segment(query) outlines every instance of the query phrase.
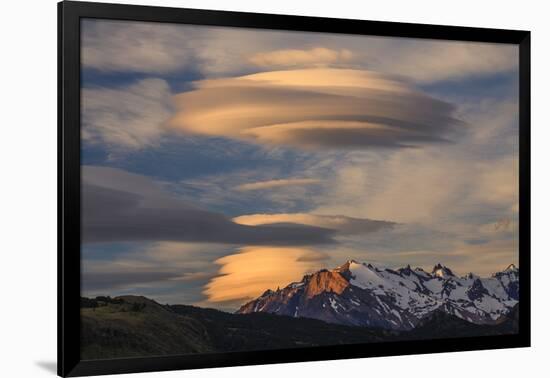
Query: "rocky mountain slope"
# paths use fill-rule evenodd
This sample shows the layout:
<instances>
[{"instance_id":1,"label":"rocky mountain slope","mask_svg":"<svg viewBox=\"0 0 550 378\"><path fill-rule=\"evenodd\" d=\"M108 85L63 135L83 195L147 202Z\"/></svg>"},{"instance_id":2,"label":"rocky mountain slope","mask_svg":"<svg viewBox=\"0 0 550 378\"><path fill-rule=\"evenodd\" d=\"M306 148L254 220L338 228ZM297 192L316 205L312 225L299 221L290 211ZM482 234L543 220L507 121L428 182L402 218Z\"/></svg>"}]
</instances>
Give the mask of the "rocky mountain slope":
<instances>
[{"instance_id":1,"label":"rocky mountain slope","mask_svg":"<svg viewBox=\"0 0 550 378\"><path fill-rule=\"evenodd\" d=\"M322 270L306 276L299 282L295 282L275 291L268 290L258 298L242 306L236 313L244 314L260 312L297 317L313 318L332 323L354 326L362 326L404 331L413 329L424 319L436 311L442 311L473 324L495 324L498 319L507 314L519 302L519 269L513 265L487 278L482 278L472 273L462 277L456 276L450 269L438 263L431 272L409 266L396 270L357 262L350 260L343 265L332 270Z\"/></svg>"}]
</instances>

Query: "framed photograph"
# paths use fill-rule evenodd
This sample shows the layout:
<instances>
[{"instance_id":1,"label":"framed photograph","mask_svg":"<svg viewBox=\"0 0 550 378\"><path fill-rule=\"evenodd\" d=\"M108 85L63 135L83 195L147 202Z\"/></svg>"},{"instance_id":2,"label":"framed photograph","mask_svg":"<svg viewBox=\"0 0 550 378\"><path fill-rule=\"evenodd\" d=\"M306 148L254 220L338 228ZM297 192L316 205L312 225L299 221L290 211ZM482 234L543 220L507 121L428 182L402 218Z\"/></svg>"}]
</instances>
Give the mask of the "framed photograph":
<instances>
[{"instance_id":1,"label":"framed photograph","mask_svg":"<svg viewBox=\"0 0 550 378\"><path fill-rule=\"evenodd\" d=\"M76 376L518 347L530 346L530 33L521 31L77 2L60 2L59 9L59 275L58 375Z\"/></svg>"}]
</instances>

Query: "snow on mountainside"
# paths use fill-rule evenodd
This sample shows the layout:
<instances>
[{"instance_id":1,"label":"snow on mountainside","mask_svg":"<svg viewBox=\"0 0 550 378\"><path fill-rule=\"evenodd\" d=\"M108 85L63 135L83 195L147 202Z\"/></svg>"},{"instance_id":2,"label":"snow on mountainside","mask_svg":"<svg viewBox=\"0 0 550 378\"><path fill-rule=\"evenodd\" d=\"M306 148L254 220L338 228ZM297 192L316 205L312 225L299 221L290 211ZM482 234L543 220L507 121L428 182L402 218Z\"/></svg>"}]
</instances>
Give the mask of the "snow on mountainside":
<instances>
[{"instance_id":1,"label":"snow on mountainside","mask_svg":"<svg viewBox=\"0 0 550 378\"><path fill-rule=\"evenodd\" d=\"M502 316L508 313L519 300L519 269L513 265L487 278L481 278L472 273L460 278L446 267L438 263L430 273L418 268L407 267L395 270L357 262L350 260L343 265L332 270L325 269L303 277L302 281L293 283L282 289L276 291L268 290L258 298L242 306L237 313L265 312L288 316L313 318L339 324L374 327L399 330L408 330L413 328L424 318L439 309L473 323L480 324L492 324Z\"/></svg>"}]
</instances>

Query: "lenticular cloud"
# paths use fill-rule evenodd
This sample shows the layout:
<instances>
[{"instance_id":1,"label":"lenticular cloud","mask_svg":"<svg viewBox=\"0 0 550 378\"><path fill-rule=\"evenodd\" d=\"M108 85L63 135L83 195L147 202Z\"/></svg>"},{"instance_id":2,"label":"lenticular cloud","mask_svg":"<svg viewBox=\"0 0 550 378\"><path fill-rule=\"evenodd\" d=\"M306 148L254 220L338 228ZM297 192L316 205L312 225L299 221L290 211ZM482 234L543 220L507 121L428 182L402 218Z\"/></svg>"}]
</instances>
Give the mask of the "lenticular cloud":
<instances>
[{"instance_id":1,"label":"lenticular cloud","mask_svg":"<svg viewBox=\"0 0 550 378\"><path fill-rule=\"evenodd\" d=\"M417 146L427 143L448 142L463 124L453 117L454 108L451 104L438 100L420 92L406 84L371 71L327 68L308 69L267 72L239 77L196 81L195 89L175 96L177 111L169 122L169 127L183 132L204 135L225 137L265 145L280 145L306 149L329 148L355 149L377 147L395 148Z\"/></svg>"}]
</instances>

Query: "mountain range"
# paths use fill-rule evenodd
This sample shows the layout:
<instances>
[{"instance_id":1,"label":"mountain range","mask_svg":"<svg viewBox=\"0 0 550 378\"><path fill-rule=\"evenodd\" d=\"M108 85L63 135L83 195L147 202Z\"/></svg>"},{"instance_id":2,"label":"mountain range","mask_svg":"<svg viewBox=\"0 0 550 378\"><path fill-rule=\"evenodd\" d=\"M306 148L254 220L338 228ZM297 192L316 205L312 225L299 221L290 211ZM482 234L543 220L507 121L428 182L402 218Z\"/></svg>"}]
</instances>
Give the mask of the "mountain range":
<instances>
[{"instance_id":1,"label":"mountain range","mask_svg":"<svg viewBox=\"0 0 550 378\"><path fill-rule=\"evenodd\" d=\"M451 269L441 264L435 265L431 272L408 266L397 270L349 260L344 264L332 270L325 269L304 276L300 282L294 282L281 289L265 291L260 297L245 304L237 311L238 314L265 313L301 318L316 319L335 324L401 331L413 330L436 313L445 313L462 320L479 325L495 325L512 310L519 301L519 269L512 264L502 271L484 278L471 273L461 277L454 274Z\"/></svg>"}]
</instances>

